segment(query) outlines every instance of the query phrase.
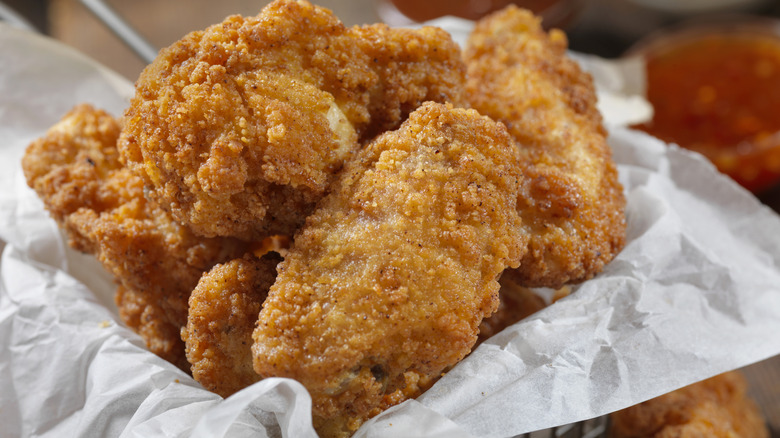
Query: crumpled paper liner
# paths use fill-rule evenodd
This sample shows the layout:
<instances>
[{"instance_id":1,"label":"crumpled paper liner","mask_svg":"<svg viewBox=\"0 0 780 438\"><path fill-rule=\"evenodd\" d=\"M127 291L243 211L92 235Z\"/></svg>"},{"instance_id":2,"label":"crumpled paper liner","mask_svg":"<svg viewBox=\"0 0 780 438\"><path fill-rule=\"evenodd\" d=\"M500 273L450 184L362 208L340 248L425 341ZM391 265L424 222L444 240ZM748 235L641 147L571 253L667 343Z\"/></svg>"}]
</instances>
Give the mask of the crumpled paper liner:
<instances>
[{"instance_id":1,"label":"crumpled paper liner","mask_svg":"<svg viewBox=\"0 0 780 438\"><path fill-rule=\"evenodd\" d=\"M489 339L417 400L409 400L378 415L357 432L357 437L490 437L509 436L600 416L711 376L780 354L780 233L779 217L699 156L613 124L608 116L611 144L627 196L628 244L600 276L573 289L573 294ZM0 382L0 421L7 436L140 437L316 437L310 418L311 401L303 386L289 379L266 379L224 400L205 390L184 373L147 351L140 338L122 325L112 304L115 285L95 260L70 250L34 192L26 186L20 164L24 148L78 102L89 102L120 115L132 90L129 83L71 50L42 37L0 25L0 180L4 188L0 193Z\"/></svg>"}]
</instances>

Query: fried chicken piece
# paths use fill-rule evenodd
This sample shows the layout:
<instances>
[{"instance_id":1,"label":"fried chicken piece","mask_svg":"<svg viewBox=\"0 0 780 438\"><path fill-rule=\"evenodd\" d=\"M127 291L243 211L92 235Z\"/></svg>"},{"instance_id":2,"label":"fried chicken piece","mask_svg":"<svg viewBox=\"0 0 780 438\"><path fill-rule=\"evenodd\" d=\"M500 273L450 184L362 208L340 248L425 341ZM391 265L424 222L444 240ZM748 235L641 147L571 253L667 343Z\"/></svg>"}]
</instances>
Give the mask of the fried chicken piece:
<instances>
[{"instance_id":1,"label":"fried chicken piece","mask_svg":"<svg viewBox=\"0 0 780 438\"><path fill-rule=\"evenodd\" d=\"M252 347L255 370L264 377L276 376L295 378L312 394L315 426L322 436L339 436L351 434L363 421L387 407L416 396L433 383L445 368L461 360L476 342L480 321L495 311L498 303L498 276L506 266L518 263L526 238L519 232L519 218L514 204L519 178L516 152L504 127L472 110L455 109L450 105L427 103L412 114L399 130L381 135L348 164L334 188L298 232L261 311Z\"/></svg>"},{"instance_id":2,"label":"fried chicken piece","mask_svg":"<svg viewBox=\"0 0 780 438\"><path fill-rule=\"evenodd\" d=\"M143 177L152 198L169 209L175 218L203 236L237 236L249 240L260 240L272 234L292 235L329 187L335 173L359 148L360 140L400 124L407 114L426 100L464 102L465 70L457 44L441 29L395 30L382 25L347 28L329 11L304 1L278 0L265 7L258 17L229 17L220 24L190 34L160 53L157 59L143 71L136 85L136 94L127 112L119 150L130 168Z\"/></svg>"},{"instance_id":3,"label":"fried chicken piece","mask_svg":"<svg viewBox=\"0 0 780 438\"><path fill-rule=\"evenodd\" d=\"M37 193L52 216L66 232L70 245L78 250L95 255L121 286L116 297L120 315L127 324L142 335L153 352L177 365L186 366L183 343L179 336L179 330L186 322L188 297L202 273L217 263L237 257L245 252L247 244L232 239L199 237L175 222L167 212L144 198L142 181L120 163L116 144L120 129L118 121L105 112L84 104L76 107L67 114L41 138L32 143L26 151L22 163L27 182Z\"/></svg>"},{"instance_id":4,"label":"fried chicken piece","mask_svg":"<svg viewBox=\"0 0 780 438\"><path fill-rule=\"evenodd\" d=\"M193 377L207 389L220 395L226 397L260 380L260 376L253 369L251 352L252 334L263 302L276 276L276 266L282 259L271 252L262 259L249 255L215 267L203 276L190 297L187 326L181 331ZM531 290L518 285L510 279L503 277L499 280L499 304L496 312L480 324L478 343L545 307L545 301ZM153 325L159 324L162 319L152 314L142 315L138 312L135 318ZM151 313L155 309L144 309ZM125 304L124 308L133 308Z\"/></svg>"},{"instance_id":5,"label":"fried chicken piece","mask_svg":"<svg viewBox=\"0 0 780 438\"><path fill-rule=\"evenodd\" d=\"M202 277L190 297L187 326L180 332L186 346L187 360L192 363L192 376L207 389L225 397L260 380L260 376L254 371L251 351L252 335L263 302L276 276L276 266L282 259L274 252L260 258L248 255L214 267Z\"/></svg>"},{"instance_id":6,"label":"fried chicken piece","mask_svg":"<svg viewBox=\"0 0 780 438\"><path fill-rule=\"evenodd\" d=\"M765 423L756 405L746 393L747 384L743 376L738 372L729 372L649 400L640 404L612 414L611 438L768 438L769 434Z\"/></svg>"},{"instance_id":7,"label":"fried chicken piece","mask_svg":"<svg viewBox=\"0 0 780 438\"><path fill-rule=\"evenodd\" d=\"M515 7L509 7L478 21L463 53L467 66L467 94L473 109L505 124L521 149L524 180L518 196L518 208L523 220L523 230L531 236L529 248L519 268L511 273L524 286L558 288L567 283L583 281L600 271L623 248L625 235L625 201L600 116L596 108L596 96L591 77L580 70L577 64L566 56L567 37L560 31L544 32L538 19L529 12Z\"/></svg>"},{"instance_id":8,"label":"fried chicken piece","mask_svg":"<svg viewBox=\"0 0 780 438\"><path fill-rule=\"evenodd\" d=\"M478 343L480 343L512 325L546 307L544 299L533 291L516 283L513 276L506 276L502 275L499 279L500 288L499 291L499 304L495 313L481 322L479 329Z\"/></svg>"}]
</instances>

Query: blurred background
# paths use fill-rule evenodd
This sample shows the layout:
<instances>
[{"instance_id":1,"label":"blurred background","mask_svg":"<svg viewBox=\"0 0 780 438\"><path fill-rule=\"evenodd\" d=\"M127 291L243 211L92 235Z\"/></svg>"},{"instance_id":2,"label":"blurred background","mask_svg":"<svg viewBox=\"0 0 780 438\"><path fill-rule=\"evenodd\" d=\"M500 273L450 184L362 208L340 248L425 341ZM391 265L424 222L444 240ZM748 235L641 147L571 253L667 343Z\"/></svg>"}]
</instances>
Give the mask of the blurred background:
<instances>
[{"instance_id":1,"label":"blurred background","mask_svg":"<svg viewBox=\"0 0 780 438\"><path fill-rule=\"evenodd\" d=\"M131 80L135 79L146 64L103 23L90 9L104 5L121 17L155 48L168 46L187 33L221 21L230 14L255 15L270 1L250 0L101 0L8 0L0 3L7 10L20 16L38 30L74 47ZM515 2L535 10L544 16L546 25L566 29L573 50L610 58L619 56L638 39L655 30L675 22L705 15L731 13L748 13L780 17L780 0L519 0ZM403 19L387 0L313 0L318 4L332 10L348 25L387 21L399 25ZM457 3L450 0L398 1L399 6L410 15L425 18L433 17L430 8L450 8ZM471 0L467 2L475 13L502 6L510 1L490 0Z\"/></svg>"}]
</instances>

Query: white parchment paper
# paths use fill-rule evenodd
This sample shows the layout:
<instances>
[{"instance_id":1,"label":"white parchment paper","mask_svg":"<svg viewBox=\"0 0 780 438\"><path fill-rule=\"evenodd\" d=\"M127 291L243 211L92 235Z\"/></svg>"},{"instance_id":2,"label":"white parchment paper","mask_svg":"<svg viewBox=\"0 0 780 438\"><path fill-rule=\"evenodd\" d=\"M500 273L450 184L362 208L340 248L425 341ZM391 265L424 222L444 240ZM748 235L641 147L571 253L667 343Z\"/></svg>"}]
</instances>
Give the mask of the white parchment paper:
<instances>
[{"instance_id":1,"label":"white parchment paper","mask_svg":"<svg viewBox=\"0 0 780 438\"><path fill-rule=\"evenodd\" d=\"M574 289L573 294L488 340L418 399L405 402L369 421L358 433L358 437L504 437L595 417L645 400L699 380L780 354L780 218L700 157L625 128L610 117L611 143L628 199L628 245L599 277ZM315 437L310 418L311 401L302 385L287 379L267 379L224 400L205 390L185 374L147 351L139 337L122 326L113 307L114 284L95 260L66 248L58 229L22 176L20 162L25 147L78 102L90 102L119 116L132 92L131 85L88 59L42 37L0 25L0 258L0 422L3 436L78 437Z\"/></svg>"}]
</instances>

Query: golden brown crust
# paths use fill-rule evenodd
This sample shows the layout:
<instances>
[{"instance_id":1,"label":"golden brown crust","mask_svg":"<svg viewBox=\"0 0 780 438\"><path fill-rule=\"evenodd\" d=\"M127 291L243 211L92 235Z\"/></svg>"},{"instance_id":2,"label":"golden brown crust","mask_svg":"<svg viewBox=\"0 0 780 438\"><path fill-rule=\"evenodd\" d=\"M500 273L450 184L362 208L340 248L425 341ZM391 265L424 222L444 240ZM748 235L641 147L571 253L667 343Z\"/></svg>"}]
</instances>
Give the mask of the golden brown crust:
<instances>
[{"instance_id":1,"label":"golden brown crust","mask_svg":"<svg viewBox=\"0 0 780 438\"><path fill-rule=\"evenodd\" d=\"M223 23L190 34L164 51L140 75L120 143L120 150L129 167L144 178L152 197L168 208L176 219L205 236L230 236L259 240L271 234L293 234L327 189L334 175L359 147L360 138L386 128L398 126L407 113L426 99L452 99L461 95L465 72L458 48L443 31L398 31L379 26L348 29L329 11L302 1L278 0L267 6L257 18L228 17Z\"/></svg>"},{"instance_id":2,"label":"golden brown crust","mask_svg":"<svg viewBox=\"0 0 780 438\"><path fill-rule=\"evenodd\" d=\"M611 438L768 438L769 434L763 419L756 405L746 394L747 383L739 372L729 372L669 393L615 413L611 415Z\"/></svg>"},{"instance_id":3,"label":"golden brown crust","mask_svg":"<svg viewBox=\"0 0 780 438\"><path fill-rule=\"evenodd\" d=\"M190 298L187 324L180 334L186 345L187 360L191 363L192 376L207 389L225 397L260 380L260 376L254 371L251 352L252 334L263 302L276 276L276 267L281 259L278 255L270 253L261 258L248 255L214 267L200 279Z\"/></svg>"},{"instance_id":4,"label":"golden brown crust","mask_svg":"<svg viewBox=\"0 0 780 438\"><path fill-rule=\"evenodd\" d=\"M86 105L78 105L41 138L32 143L26 151L22 164L29 185L36 190L49 212L66 232L71 245L78 250L94 254L123 287L116 296L120 314L129 326L141 333L152 351L178 365L184 364L184 349L177 331L186 323L187 300L200 275L216 263L242 255L247 244L231 239L210 239L197 236L174 221L166 211L144 198L142 181L119 163L116 144L120 129L117 121L109 114ZM150 314L164 321L152 324ZM169 326L179 327L170 331Z\"/></svg>"},{"instance_id":5,"label":"golden brown crust","mask_svg":"<svg viewBox=\"0 0 780 438\"><path fill-rule=\"evenodd\" d=\"M506 266L519 260L526 238L518 233L519 219L514 204L518 181L516 152L504 127L475 112L427 102L411 115L398 131L385 133L365 148L346 168L338 182L297 235L260 314L253 345L255 371L264 376L284 376L298 380L312 393L315 423L320 433L329 435L352 432L361 422L388 406L418 395L446 369L468 353L476 340L480 321L494 311L498 303L498 276Z\"/></svg>"},{"instance_id":6,"label":"golden brown crust","mask_svg":"<svg viewBox=\"0 0 780 438\"><path fill-rule=\"evenodd\" d=\"M515 7L510 7L478 22L464 52L467 68L467 94L472 106L482 113L506 124L522 153L524 181L518 196L518 207L523 219L523 228L531 237L528 251L519 268L511 273L520 284L531 287L543 286L557 288L566 283L585 280L601 270L623 247L625 232L625 201L596 106L596 97L591 78L566 56L566 37L561 31L544 32L536 16Z\"/></svg>"}]
</instances>

